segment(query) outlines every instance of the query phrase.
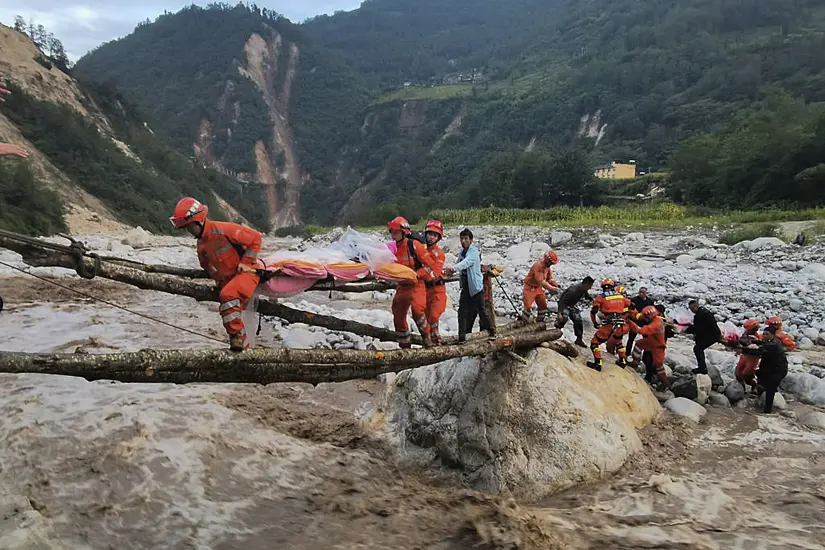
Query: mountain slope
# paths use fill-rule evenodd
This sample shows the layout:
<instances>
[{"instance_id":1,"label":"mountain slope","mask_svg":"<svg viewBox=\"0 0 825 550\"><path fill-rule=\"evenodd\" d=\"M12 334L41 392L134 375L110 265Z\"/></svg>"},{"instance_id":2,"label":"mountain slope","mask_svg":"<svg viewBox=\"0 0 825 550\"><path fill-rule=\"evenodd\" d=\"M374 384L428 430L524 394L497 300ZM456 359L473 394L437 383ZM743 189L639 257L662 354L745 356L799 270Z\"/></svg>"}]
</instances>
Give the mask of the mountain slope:
<instances>
[{"instance_id":1,"label":"mountain slope","mask_svg":"<svg viewBox=\"0 0 825 550\"><path fill-rule=\"evenodd\" d=\"M258 202L252 196L242 197L241 189L233 179L195 165L187 158L174 150L148 127L132 105L112 90L102 86L82 85L58 69L36 61L40 50L24 35L0 24L0 69L6 76L8 87L12 92L0 109L0 138L25 146L33 154L28 161L15 161L15 170L30 171L36 183L42 183L56 192L55 200L63 204L65 222L72 231L113 229L139 225L155 231L169 231L168 214L179 198L187 194L199 195L209 204L217 218L227 219L236 217L238 210L252 223L265 227L266 220L256 213ZM23 209L36 212L36 205ZM235 206L222 209L221 204ZM8 219L0 212L0 219ZM33 225L30 230L41 229Z\"/></svg>"},{"instance_id":2,"label":"mountain slope","mask_svg":"<svg viewBox=\"0 0 825 550\"><path fill-rule=\"evenodd\" d=\"M296 27L273 12L238 7L215 6L207 10L193 6L159 18L153 23L139 26L127 37L105 44L80 60L73 71L83 79L111 82L150 113L154 124L170 134L180 148L192 151L207 164L266 187L270 219L275 227L295 225L300 221L299 195L309 173L318 178L328 167L327 160L336 153L352 133L354 117L366 102L366 91L357 78L333 53L319 51L306 42Z\"/></svg>"},{"instance_id":3,"label":"mountain slope","mask_svg":"<svg viewBox=\"0 0 825 550\"><path fill-rule=\"evenodd\" d=\"M177 111L202 108L206 115L175 126L187 148L200 135L226 141L245 155L256 152L255 178L284 188L274 201L289 204L290 215L275 220L291 223L298 194L303 222L373 222L396 210L421 215L432 206L540 206L551 200L577 204L597 199L598 189L580 176L599 162L633 159L643 168L666 168L677 145L692 135L722 130L736 114L756 104L765 85L777 86L807 101L825 101L825 6L818 0L453 0L368 0L358 10L316 18L299 27L252 8L191 8L138 28L131 36L102 47L78 62L78 72L97 79L110 77L130 97L170 122ZM261 59L287 59L293 63L269 62L257 89L274 86L274 102L259 90L255 98L233 92L243 84L236 75L253 74L245 46L256 33L267 45ZM542 186L556 191L535 195L531 183L542 174L566 174L576 181L545 181ZM233 45L200 53L212 36L228 38L230 27L237 36ZM260 125L232 123L226 112L255 112ZM274 144L254 135L262 129L268 115ZM238 170L228 154L216 152L217 163ZM282 87L291 66L296 68L291 90ZM202 67L205 54L212 58L214 76ZM174 90L155 101L151 90ZM176 57L174 69L165 69L169 56ZM212 90L209 99L197 95L204 89ZM295 146L288 150L290 130Z\"/></svg>"}]
</instances>

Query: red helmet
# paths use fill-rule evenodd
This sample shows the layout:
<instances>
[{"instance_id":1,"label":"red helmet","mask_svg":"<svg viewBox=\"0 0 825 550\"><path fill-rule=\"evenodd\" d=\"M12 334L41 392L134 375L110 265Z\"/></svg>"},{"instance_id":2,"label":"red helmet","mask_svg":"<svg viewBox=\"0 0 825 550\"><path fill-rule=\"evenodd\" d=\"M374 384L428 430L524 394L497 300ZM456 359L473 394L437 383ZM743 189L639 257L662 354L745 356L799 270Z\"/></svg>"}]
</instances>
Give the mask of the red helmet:
<instances>
[{"instance_id":1,"label":"red helmet","mask_svg":"<svg viewBox=\"0 0 825 550\"><path fill-rule=\"evenodd\" d=\"M608 288L614 288L615 286L615 281L611 278L607 278L603 280L601 284L601 288L605 289Z\"/></svg>"},{"instance_id":2,"label":"red helmet","mask_svg":"<svg viewBox=\"0 0 825 550\"><path fill-rule=\"evenodd\" d=\"M443 223L439 220L429 220L425 227L425 232L431 232L438 233L439 237L443 237Z\"/></svg>"},{"instance_id":3,"label":"red helmet","mask_svg":"<svg viewBox=\"0 0 825 550\"><path fill-rule=\"evenodd\" d=\"M644 317L648 319L651 319L657 316L659 313L655 306L646 306L641 312Z\"/></svg>"},{"instance_id":4,"label":"red helmet","mask_svg":"<svg viewBox=\"0 0 825 550\"><path fill-rule=\"evenodd\" d=\"M549 263L550 265L554 265L558 263L559 261L558 255L552 250L548 250L544 255L543 259L544 259L545 263Z\"/></svg>"},{"instance_id":5,"label":"red helmet","mask_svg":"<svg viewBox=\"0 0 825 550\"><path fill-rule=\"evenodd\" d=\"M777 329L781 329L783 325L783 322L781 318L777 316L773 316L766 320L766 325L771 328Z\"/></svg>"},{"instance_id":6,"label":"red helmet","mask_svg":"<svg viewBox=\"0 0 825 550\"><path fill-rule=\"evenodd\" d=\"M192 197L187 197L180 200L175 207L173 216L169 218L173 226L177 228L182 228L191 223L196 222L203 224L207 217L208 209L207 205L201 203Z\"/></svg>"},{"instance_id":7,"label":"red helmet","mask_svg":"<svg viewBox=\"0 0 825 550\"><path fill-rule=\"evenodd\" d=\"M405 218L399 216L388 222L387 226L389 231L399 230L407 234L411 233L410 226L408 222Z\"/></svg>"},{"instance_id":8,"label":"red helmet","mask_svg":"<svg viewBox=\"0 0 825 550\"><path fill-rule=\"evenodd\" d=\"M760 325L759 321L755 319L750 319L744 322L744 329L747 331L754 331L758 329Z\"/></svg>"}]
</instances>

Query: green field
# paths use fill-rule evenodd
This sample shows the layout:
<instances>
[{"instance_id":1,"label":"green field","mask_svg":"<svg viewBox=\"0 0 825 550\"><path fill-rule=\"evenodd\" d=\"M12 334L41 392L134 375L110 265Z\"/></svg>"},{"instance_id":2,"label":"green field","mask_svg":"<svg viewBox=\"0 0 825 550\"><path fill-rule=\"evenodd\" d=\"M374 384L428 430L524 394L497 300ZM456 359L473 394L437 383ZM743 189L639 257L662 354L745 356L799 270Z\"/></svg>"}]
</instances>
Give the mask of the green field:
<instances>
[{"instance_id":1,"label":"green field","mask_svg":"<svg viewBox=\"0 0 825 550\"><path fill-rule=\"evenodd\" d=\"M443 100L464 97L471 95L473 87L471 84L459 84L434 87L411 87L395 90L379 97L375 102L376 104L387 103L397 101L420 100Z\"/></svg>"},{"instance_id":2,"label":"green field","mask_svg":"<svg viewBox=\"0 0 825 550\"><path fill-rule=\"evenodd\" d=\"M699 207L687 207L665 202L661 203L620 207L557 207L540 210L497 208L438 210L431 212L428 218L440 219L447 226L473 226L488 225L554 227L562 228L585 227L602 227L632 229L679 229L693 227L717 227L727 229L736 226L759 225L745 231L745 235L753 232L752 238L769 232L768 227L781 222L816 220L821 220L812 231L812 235L825 232L825 208L816 208L801 210L784 210L772 209L748 211L716 210ZM324 233L332 228L319 226L306 226L303 230L313 234ZM357 227L362 231L383 230L383 227ZM410 220L414 226L423 226L426 219Z\"/></svg>"}]
</instances>

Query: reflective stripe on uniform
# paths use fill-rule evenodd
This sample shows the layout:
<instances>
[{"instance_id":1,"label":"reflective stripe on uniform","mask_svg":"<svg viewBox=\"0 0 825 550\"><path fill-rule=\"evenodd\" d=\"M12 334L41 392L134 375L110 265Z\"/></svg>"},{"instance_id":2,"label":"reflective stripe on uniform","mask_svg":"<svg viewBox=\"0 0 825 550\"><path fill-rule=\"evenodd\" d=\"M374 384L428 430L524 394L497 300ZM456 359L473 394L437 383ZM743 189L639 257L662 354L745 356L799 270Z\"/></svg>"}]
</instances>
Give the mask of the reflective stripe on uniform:
<instances>
[{"instance_id":1,"label":"reflective stripe on uniform","mask_svg":"<svg viewBox=\"0 0 825 550\"><path fill-rule=\"evenodd\" d=\"M215 227L212 227L210 233L210 234L215 235L223 235L225 234L224 231L219 228Z\"/></svg>"},{"instance_id":2,"label":"reflective stripe on uniform","mask_svg":"<svg viewBox=\"0 0 825 550\"><path fill-rule=\"evenodd\" d=\"M235 320L241 318L241 312L237 311L235 311L223 317L222 320L223 324L226 325Z\"/></svg>"},{"instance_id":3,"label":"reflective stripe on uniform","mask_svg":"<svg viewBox=\"0 0 825 550\"><path fill-rule=\"evenodd\" d=\"M220 306L220 311L222 312L234 308L241 308L241 303L240 299L234 299L223 303Z\"/></svg>"},{"instance_id":4,"label":"reflective stripe on uniform","mask_svg":"<svg viewBox=\"0 0 825 550\"><path fill-rule=\"evenodd\" d=\"M233 249L232 245L226 245L216 250L215 254L216 256L220 256L229 251Z\"/></svg>"},{"instance_id":5,"label":"reflective stripe on uniform","mask_svg":"<svg viewBox=\"0 0 825 550\"><path fill-rule=\"evenodd\" d=\"M247 249L243 255L249 258L256 259L258 258L258 253L250 249Z\"/></svg>"}]
</instances>

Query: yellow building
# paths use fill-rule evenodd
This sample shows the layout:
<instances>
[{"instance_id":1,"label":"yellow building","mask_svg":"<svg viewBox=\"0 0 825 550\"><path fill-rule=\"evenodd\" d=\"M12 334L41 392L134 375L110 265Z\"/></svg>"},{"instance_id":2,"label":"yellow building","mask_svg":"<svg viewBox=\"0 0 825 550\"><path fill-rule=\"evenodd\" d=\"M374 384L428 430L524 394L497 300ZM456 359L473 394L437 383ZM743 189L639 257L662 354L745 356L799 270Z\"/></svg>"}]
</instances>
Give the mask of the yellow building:
<instances>
[{"instance_id":1,"label":"yellow building","mask_svg":"<svg viewBox=\"0 0 825 550\"><path fill-rule=\"evenodd\" d=\"M629 161L629 163L618 163L614 161L610 165L598 168L594 173L597 178L604 179L631 179L636 178L636 165L635 161Z\"/></svg>"}]
</instances>

